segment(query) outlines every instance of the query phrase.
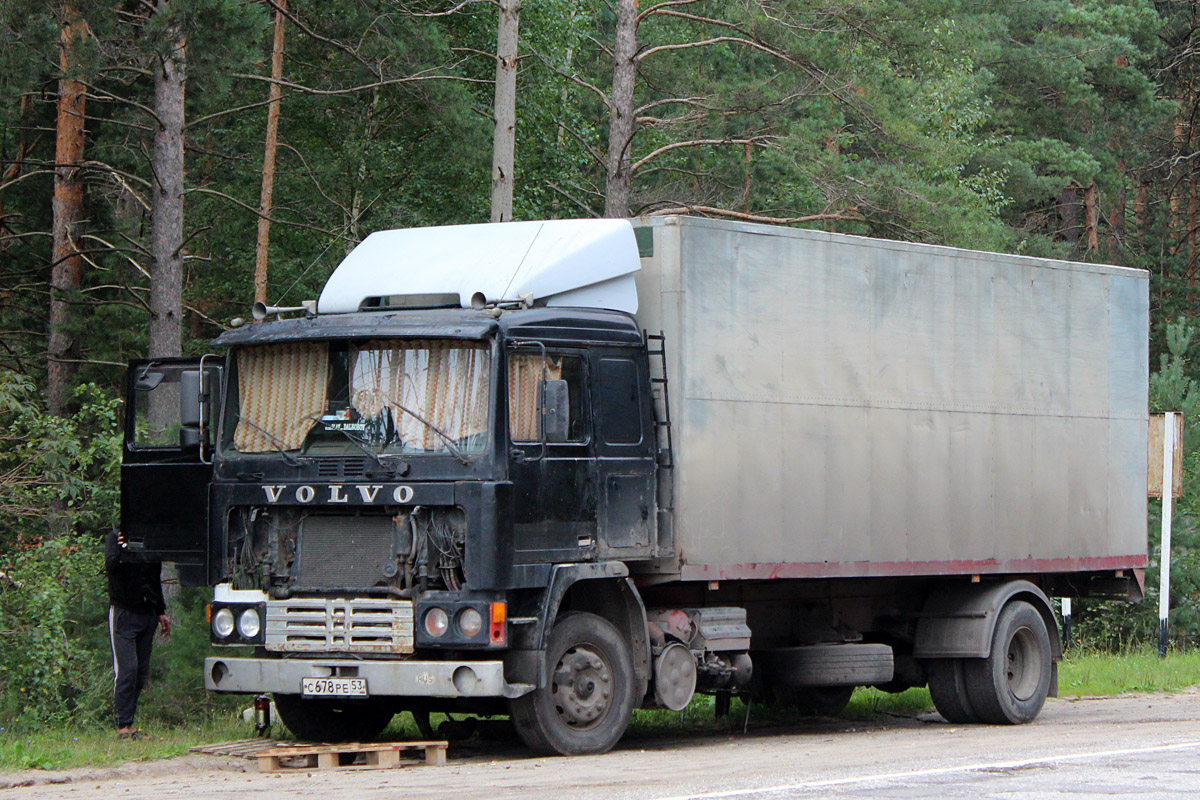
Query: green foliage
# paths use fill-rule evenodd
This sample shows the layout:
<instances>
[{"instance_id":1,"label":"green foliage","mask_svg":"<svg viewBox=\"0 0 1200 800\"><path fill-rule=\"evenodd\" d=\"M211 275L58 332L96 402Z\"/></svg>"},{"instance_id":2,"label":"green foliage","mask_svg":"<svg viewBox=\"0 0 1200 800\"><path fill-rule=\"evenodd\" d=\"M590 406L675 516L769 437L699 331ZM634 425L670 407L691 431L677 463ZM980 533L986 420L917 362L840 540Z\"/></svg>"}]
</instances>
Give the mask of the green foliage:
<instances>
[{"instance_id":1,"label":"green foliage","mask_svg":"<svg viewBox=\"0 0 1200 800\"><path fill-rule=\"evenodd\" d=\"M10 725L22 727L59 723L72 719L98 720L104 710L98 696L106 681L97 674L95 652L80 645L81 633L104 625L103 606L102 555L94 544L71 536L31 540L20 539L4 558L4 577L0 579L0 635L5 643L0 652L0 717ZM106 684L111 689L111 676Z\"/></svg>"},{"instance_id":2,"label":"green foliage","mask_svg":"<svg viewBox=\"0 0 1200 800\"><path fill-rule=\"evenodd\" d=\"M78 390L79 413L71 418L52 417L41 408L30 380L0 369L0 478L4 490L0 497L0 605L0 715L16 724L33 725L77 717L99 719L104 708L97 695L105 683L100 667L104 662L96 647L80 646L93 630L104 628L105 589L102 578L101 534L114 524L117 516L119 447L118 403L100 397L92 385Z\"/></svg>"},{"instance_id":3,"label":"green foliage","mask_svg":"<svg viewBox=\"0 0 1200 800\"><path fill-rule=\"evenodd\" d=\"M76 391L79 413L66 419L46 414L30 379L0 368L0 488L0 545L23 535L27 538L43 533L47 520L59 520L51 528L57 531L73 529L95 533L110 529L116 522L119 496L118 475L120 454L119 401L103 397L97 387L85 384Z\"/></svg>"}]
</instances>

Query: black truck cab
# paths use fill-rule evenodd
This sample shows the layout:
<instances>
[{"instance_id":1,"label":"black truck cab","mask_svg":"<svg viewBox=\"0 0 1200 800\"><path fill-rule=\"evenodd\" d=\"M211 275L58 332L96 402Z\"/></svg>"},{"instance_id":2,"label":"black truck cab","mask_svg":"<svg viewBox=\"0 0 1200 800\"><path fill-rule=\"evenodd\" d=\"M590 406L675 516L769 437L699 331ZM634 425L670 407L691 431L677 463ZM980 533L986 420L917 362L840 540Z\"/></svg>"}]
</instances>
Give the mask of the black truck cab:
<instances>
[{"instance_id":1,"label":"black truck cab","mask_svg":"<svg viewBox=\"0 0 1200 800\"><path fill-rule=\"evenodd\" d=\"M274 692L288 726L327 737L346 721L331 711L372 698L405 698L404 708L455 708L521 696L539 682L539 657L550 635L543 623L578 574L623 579L630 565L659 557L656 506L657 445L646 344L631 315L616 311L547 308L477 309L384 310L286 319L230 330L214 343L227 349L224 358L140 362L129 371L130 414L123 478L123 524L138 558L175 560L186 583L215 585L213 643L254 646L256 658L208 659L205 682L219 691ZM636 672L648 678L644 612L635 606L627 616L641 657ZM632 584L623 603L637 606Z\"/></svg>"}]
</instances>

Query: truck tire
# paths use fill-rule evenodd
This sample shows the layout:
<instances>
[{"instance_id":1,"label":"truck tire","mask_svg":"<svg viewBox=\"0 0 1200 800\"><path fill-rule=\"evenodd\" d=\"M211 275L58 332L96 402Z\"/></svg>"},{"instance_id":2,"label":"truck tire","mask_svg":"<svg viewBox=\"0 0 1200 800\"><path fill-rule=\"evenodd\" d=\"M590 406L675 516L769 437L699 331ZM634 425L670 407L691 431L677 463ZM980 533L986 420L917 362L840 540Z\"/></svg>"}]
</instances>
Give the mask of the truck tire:
<instances>
[{"instance_id":1,"label":"truck tire","mask_svg":"<svg viewBox=\"0 0 1200 800\"><path fill-rule=\"evenodd\" d=\"M371 740L378 736L388 725L394 714L394 709L386 703L363 700L347 701L307 699L299 695L275 693L274 697L275 705L281 720L292 733L301 740L321 742L338 742Z\"/></svg>"},{"instance_id":2,"label":"truck tire","mask_svg":"<svg viewBox=\"0 0 1200 800\"><path fill-rule=\"evenodd\" d=\"M597 615L577 612L563 615L553 626L545 653L547 684L510 702L511 715L519 736L530 749L543 754L582 755L605 753L615 745L627 728L638 694L630 646L612 623Z\"/></svg>"},{"instance_id":3,"label":"truck tire","mask_svg":"<svg viewBox=\"0 0 1200 800\"><path fill-rule=\"evenodd\" d=\"M933 702L940 715L948 722L955 724L967 724L979 721L968 696L963 667L963 659L951 658L945 658L928 661L928 685Z\"/></svg>"},{"instance_id":4,"label":"truck tire","mask_svg":"<svg viewBox=\"0 0 1200 800\"><path fill-rule=\"evenodd\" d=\"M765 684L784 689L819 687L870 685L891 680L893 676L893 650L886 644L823 643L756 651L752 657L757 670L761 670Z\"/></svg>"},{"instance_id":5,"label":"truck tire","mask_svg":"<svg viewBox=\"0 0 1200 800\"><path fill-rule=\"evenodd\" d=\"M1045 620L1035 607L1025 601L1015 600L1005 605L998 617L991 644L991 653L987 658L964 660L963 671L970 703L981 721L994 724L1022 724L1032 721L1039 713L1049 692L1052 672L1051 646Z\"/></svg>"}]
</instances>

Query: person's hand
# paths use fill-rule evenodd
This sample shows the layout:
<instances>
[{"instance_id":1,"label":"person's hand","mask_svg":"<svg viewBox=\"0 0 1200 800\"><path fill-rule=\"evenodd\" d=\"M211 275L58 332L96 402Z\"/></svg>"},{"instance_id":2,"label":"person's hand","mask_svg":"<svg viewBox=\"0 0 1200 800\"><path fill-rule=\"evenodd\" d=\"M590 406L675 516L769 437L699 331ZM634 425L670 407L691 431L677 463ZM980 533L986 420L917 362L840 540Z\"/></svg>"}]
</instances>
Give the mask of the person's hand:
<instances>
[{"instance_id":1,"label":"person's hand","mask_svg":"<svg viewBox=\"0 0 1200 800\"><path fill-rule=\"evenodd\" d=\"M127 547L127 542L124 531L118 530L117 536L117 540L119 547L123 549Z\"/></svg>"},{"instance_id":2,"label":"person's hand","mask_svg":"<svg viewBox=\"0 0 1200 800\"><path fill-rule=\"evenodd\" d=\"M171 623L169 617L164 614L160 614L158 618L163 637L168 638L171 632Z\"/></svg>"}]
</instances>

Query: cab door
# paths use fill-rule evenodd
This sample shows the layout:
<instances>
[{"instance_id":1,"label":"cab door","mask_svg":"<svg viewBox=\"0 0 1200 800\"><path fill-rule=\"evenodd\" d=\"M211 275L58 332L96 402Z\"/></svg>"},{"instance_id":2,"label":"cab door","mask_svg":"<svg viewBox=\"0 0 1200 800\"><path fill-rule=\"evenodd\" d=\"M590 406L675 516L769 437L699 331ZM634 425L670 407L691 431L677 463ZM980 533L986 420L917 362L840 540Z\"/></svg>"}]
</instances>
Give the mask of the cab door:
<instances>
[{"instance_id":1,"label":"cab door","mask_svg":"<svg viewBox=\"0 0 1200 800\"><path fill-rule=\"evenodd\" d=\"M593 351L593 388L596 425L595 435L598 470L598 553L600 558L627 559L644 558L655 554L657 509L655 496L656 472L654 432L650 415L650 388L648 367L644 356L638 357L633 351L614 349Z\"/></svg>"},{"instance_id":2,"label":"cab door","mask_svg":"<svg viewBox=\"0 0 1200 800\"><path fill-rule=\"evenodd\" d=\"M509 424L510 474L513 485L514 508L513 513L514 559L517 566L594 560L597 515L596 494L596 466L588 414L587 369L586 352L522 341L517 349L509 351ZM548 441L535 420L541 407L538 386L543 376L566 384L565 433L561 441Z\"/></svg>"},{"instance_id":3,"label":"cab door","mask_svg":"<svg viewBox=\"0 0 1200 800\"><path fill-rule=\"evenodd\" d=\"M204 585L207 581L208 498L212 474L211 457L215 435L213 421L219 404L223 359L207 355L202 358L147 359L131 362L127 377L125 434L121 474L121 527L128 543L125 558L132 560L173 562L178 565L181 582L186 585Z\"/></svg>"}]
</instances>

